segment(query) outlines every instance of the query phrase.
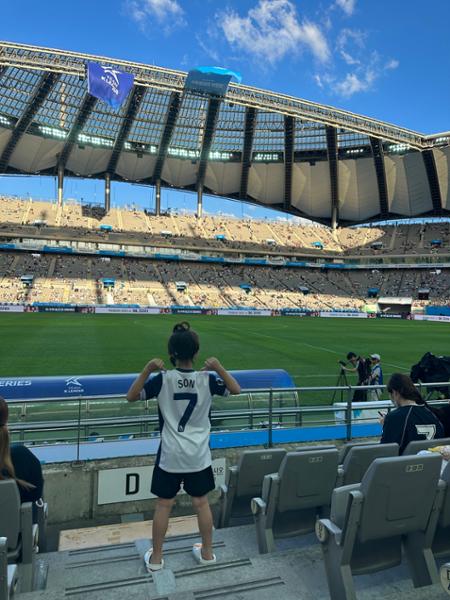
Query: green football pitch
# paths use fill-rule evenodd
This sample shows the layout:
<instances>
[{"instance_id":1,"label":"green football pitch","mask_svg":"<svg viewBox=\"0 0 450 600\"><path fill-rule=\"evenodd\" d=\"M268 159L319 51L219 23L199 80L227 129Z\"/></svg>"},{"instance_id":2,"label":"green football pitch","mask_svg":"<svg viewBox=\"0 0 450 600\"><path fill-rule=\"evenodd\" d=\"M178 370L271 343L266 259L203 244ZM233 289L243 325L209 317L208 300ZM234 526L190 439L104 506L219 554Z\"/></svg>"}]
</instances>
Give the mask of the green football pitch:
<instances>
[{"instance_id":1,"label":"green football pitch","mask_svg":"<svg viewBox=\"0 0 450 600\"><path fill-rule=\"evenodd\" d=\"M394 372L409 372L411 366L428 350L436 354L450 354L450 326L446 323L374 319L311 318L283 317L276 318L160 315L152 316L68 314L0 314L1 377L23 376L104 374L138 372L152 357L162 357L170 368L167 356L167 340L175 323L186 318L199 334L201 347L196 366L201 369L206 357L217 356L227 369L258 369L281 368L289 372L299 387L336 385L340 369L337 361L351 351L367 356L375 352L381 354L385 380ZM73 420L78 418L78 403L70 399L58 404L29 404L25 414L19 406L11 407L11 421L36 422ZM146 408L141 401L131 405L123 400L98 400L82 406L82 418L87 420L108 417L139 417L145 414L156 415L156 404L151 402ZM214 398L213 410L267 409L267 394L252 397ZM88 421L82 435L85 440L95 431L113 437L125 433L147 435L152 428L143 430L141 425L129 426L126 430L115 427L92 425ZM333 395L332 391L311 392L302 391L300 395L300 405L330 405L333 401L346 400L346 393ZM252 422L240 417L218 418L212 423L216 429L242 428L257 425L261 417ZM74 431L29 432L23 439L46 440L73 439ZM334 420L334 414L327 411L319 414L304 414L303 422ZM292 407L294 403L292 394L275 397L275 407ZM295 421L295 416L283 418L286 424ZM355 383L355 377L351 376L348 381Z\"/></svg>"},{"instance_id":2,"label":"green football pitch","mask_svg":"<svg viewBox=\"0 0 450 600\"><path fill-rule=\"evenodd\" d=\"M367 356L375 352L381 355L385 377L394 372L409 372L410 367L428 350L436 354L450 354L450 327L447 323L373 319L309 318L283 317L270 318L256 317L145 315L32 314L0 314L1 364L1 376L77 375L103 373L125 373L139 371L148 360L154 357L161 357L169 364L167 357L167 340L174 324L187 319L200 336L201 347L197 362L198 369L209 355L218 357L227 369L257 369L280 368L287 370L299 386L332 385L336 382L339 370L337 361L351 351Z\"/></svg>"}]
</instances>

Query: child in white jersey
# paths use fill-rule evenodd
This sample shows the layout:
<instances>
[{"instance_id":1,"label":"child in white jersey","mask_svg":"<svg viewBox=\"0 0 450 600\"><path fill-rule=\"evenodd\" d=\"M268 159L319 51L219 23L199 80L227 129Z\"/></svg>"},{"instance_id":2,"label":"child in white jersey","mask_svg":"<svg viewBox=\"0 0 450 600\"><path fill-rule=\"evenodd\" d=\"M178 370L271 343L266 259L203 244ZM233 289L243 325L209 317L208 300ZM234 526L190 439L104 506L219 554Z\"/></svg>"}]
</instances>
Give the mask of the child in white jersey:
<instances>
[{"instance_id":1,"label":"child in white jersey","mask_svg":"<svg viewBox=\"0 0 450 600\"><path fill-rule=\"evenodd\" d=\"M217 562L212 550L212 536L213 522L207 495L215 486L211 464L212 460L209 445L211 400L213 395L240 394L240 386L215 357L206 360L202 371L193 371L193 362L199 350L199 338L187 322L176 324L168 343L169 358L176 369L166 371L163 360L155 358L148 363L128 391L127 400L131 402L141 399L157 398L161 437L153 474L151 490L158 498L153 519L152 546L146 553L144 558L148 572L163 569L162 547L172 506L183 482L183 489L192 497L192 502L197 514L202 543L194 545L193 554L198 564L207 565ZM149 379L150 374L159 373Z\"/></svg>"}]
</instances>

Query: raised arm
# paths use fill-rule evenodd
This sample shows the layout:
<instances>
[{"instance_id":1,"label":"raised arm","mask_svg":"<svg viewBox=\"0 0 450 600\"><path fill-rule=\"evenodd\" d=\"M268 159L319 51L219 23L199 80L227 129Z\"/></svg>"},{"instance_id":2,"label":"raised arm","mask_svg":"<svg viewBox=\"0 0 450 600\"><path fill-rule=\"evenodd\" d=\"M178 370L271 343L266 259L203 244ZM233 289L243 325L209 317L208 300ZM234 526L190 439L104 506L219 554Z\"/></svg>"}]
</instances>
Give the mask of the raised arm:
<instances>
[{"instance_id":1,"label":"raised arm","mask_svg":"<svg viewBox=\"0 0 450 600\"><path fill-rule=\"evenodd\" d=\"M211 357L206 360L204 366L204 370L211 371L215 371L223 381L230 394L235 395L239 394L241 390L239 383L236 380L221 364L217 358Z\"/></svg>"},{"instance_id":2,"label":"raised arm","mask_svg":"<svg viewBox=\"0 0 450 600\"><path fill-rule=\"evenodd\" d=\"M129 402L133 402L139 400L141 392L145 384L151 373L164 370L164 363L161 359L155 358L146 364L144 368L140 374L133 383L129 389L126 397Z\"/></svg>"}]
</instances>

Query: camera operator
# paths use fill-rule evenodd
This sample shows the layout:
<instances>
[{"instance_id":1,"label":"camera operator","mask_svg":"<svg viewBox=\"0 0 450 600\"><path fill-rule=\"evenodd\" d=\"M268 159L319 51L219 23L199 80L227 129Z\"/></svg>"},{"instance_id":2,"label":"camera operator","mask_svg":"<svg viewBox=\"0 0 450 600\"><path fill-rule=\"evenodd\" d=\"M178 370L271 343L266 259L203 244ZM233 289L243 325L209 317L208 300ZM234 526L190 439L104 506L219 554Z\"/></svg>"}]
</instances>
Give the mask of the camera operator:
<instances>
[{"instance_id":1,"label":"camera operator","mask_svg":"<svg viewBox=\"0 0 450 600\"><path fill-rule=\"evenodd\" d=\"M346 357L348 362L353 366L348 366L342 361L340 361L341 367L344 372L348 372L357 373L358 378L357 385L359 386L368 385L369 381L369 376L366 359L351 352L349 352ZM367 400L367 390L354 390L353 402L363 402Z\"/></svg>"}]
</instances>

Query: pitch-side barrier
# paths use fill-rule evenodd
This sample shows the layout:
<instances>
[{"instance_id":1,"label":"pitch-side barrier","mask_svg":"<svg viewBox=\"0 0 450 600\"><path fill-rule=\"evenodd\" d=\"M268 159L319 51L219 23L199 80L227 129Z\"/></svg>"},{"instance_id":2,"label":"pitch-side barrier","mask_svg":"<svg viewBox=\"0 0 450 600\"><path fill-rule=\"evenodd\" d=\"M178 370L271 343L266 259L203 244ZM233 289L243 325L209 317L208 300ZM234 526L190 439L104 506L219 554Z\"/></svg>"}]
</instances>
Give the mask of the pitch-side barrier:
<instances>
[{"instance_id":1,"label":"pitch-side barrier","mask_svg":"<svg viewBox=\"0 0 450 600\"><path fill-rule=\"evenodd\" d=\"M34 450L43 462L75 461L124 456L156 454L159 443L159 428L155 402L150 401L129 405L122 394L20 399L8 399L11 411L10 431L14 440L34 445ZM394 408L390 400L381 400L373 402L352 402L354 391L360 389L384 391L385 386L314 386L316 387L256 388L242 390L242 397L258 397L258 405L241 409L213 410L211 416L212 427L211 448L224 448L281 444L380 436L381 432L378 411L386 412ZM319 393L331 399L336 392L345 394L347 400L319 406L302 405L302 399L311 393ZM47 413L49 405L54 411L70 409L71 413L68 418L45 420L38 417ZM95 403L100 403L101 408L115 409L115 416L98 416L95 409ZM291 398L294 392L298 401L287 406L283 405L283 399L287 393ZM41 410L29 419L26 406ZM442 400L431 403L437 406L448 401ZM139 409L139 413L127 412L135 407ZM449 382L439 382L434 385L449 385Z\"/></svg>"}]
</instances>

